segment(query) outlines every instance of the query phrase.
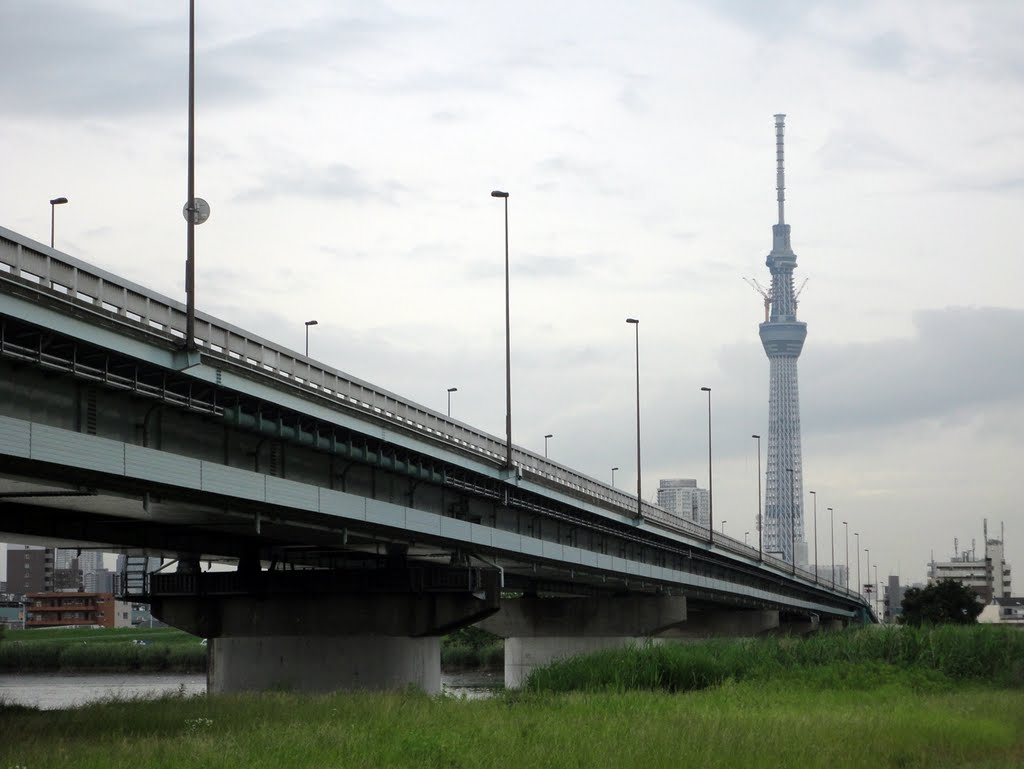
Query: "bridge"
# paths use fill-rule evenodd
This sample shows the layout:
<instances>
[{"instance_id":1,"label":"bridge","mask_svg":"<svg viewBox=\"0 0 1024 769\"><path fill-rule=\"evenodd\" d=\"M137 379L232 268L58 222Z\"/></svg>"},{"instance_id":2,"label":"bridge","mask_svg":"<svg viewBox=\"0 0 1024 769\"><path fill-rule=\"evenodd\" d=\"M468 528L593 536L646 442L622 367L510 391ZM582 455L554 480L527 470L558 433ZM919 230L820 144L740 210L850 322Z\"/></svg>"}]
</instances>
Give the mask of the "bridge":
<instances>
[{"instance_id":1,"label":"bridge","mask_svg":"<svg viewBox=\"0 0 1024 769\"><path fill-rule=\"evenodd\" d=\"M309 690L412 685L439 690L439 636L465 625L478 624L506 638L506 684L516 686L533 667L559 656L649 638L697 638L770 632L805 632L873 619L862 597L787 563L517 446L509 468L505 441L201 312L196 314L194 350L185 346L185 305L0 227L0 530L11 535L85 547L167 558L170 565L155 573L126 574L129 594L150 602L156 617L208 639L210 691L279 687Z\"/></svg>"}]
</instances>

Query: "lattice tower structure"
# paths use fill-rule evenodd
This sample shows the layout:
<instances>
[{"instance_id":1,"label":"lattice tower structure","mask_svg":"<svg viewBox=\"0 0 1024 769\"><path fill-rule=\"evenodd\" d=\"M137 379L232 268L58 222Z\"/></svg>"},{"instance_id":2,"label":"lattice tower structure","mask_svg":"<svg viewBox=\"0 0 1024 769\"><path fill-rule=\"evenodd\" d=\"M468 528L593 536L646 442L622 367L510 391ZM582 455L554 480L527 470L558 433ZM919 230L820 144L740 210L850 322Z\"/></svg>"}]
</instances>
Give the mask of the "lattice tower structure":
<instances>
[{"instance_id":1,"label":"lattice tower structure","mask_svg":"<svg viewBox=\"0 0 1024 769\"><path fill-rule=\"evenodd\" d=\"M771 275L769 319L759 326L759 335L770 364L769 381L769 421L763 533L764 551L778 554L789 563L806 563L807 546L804 536L801 435L797 362L806 337L806 324L797 320L797 305L793 280L796 258L790 244L790 227L784 220L784 114L776 114L775 119L777 154L777 183L778 223L773 226L773 248L765 261Z\"/></svg>"}]
</instances>

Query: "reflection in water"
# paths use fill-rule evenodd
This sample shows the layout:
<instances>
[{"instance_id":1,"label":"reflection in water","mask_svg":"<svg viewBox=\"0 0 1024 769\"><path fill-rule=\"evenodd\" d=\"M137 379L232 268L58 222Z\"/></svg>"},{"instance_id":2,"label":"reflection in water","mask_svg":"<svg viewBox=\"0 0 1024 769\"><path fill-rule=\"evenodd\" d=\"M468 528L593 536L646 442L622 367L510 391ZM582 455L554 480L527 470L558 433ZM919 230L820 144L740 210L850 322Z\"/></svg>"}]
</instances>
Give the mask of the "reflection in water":
<instances>
[{"instance_id":1,"label":"reflection in water","mask_svg":"<svg viewBox=\"0 0 1024 769\"><path fill-rule=\"evenodd\" d=\"M191 696L206 694L206 674L53 674L0 675L0 703L34 707L46 710L79 707L90 703L116 699L152 699L170 695ZM503 677L501 673L471 672L442 675L442 691L447 694L474 699L490 697L503 688Z\"/></svg>"}]
</instances>

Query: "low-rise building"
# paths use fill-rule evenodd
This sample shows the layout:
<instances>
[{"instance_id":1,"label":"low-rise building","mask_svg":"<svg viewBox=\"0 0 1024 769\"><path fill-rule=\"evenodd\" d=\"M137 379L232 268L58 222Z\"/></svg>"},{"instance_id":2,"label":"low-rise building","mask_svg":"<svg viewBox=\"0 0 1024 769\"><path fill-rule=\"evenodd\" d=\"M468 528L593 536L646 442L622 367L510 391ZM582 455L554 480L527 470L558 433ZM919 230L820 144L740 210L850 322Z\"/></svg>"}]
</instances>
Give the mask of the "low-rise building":
<instances>
[{"instance_id":1,"label":"low-rise building","mask_svg":"<svg viewBox=\"0 0 1024 769\"><path fill-rule=\"evenodd\" d=\"M1024 597L996 597L990 604L986 605L978 618L978 623L1006 625L1018 627L1024 630Z\"/></svg>"},{"instance_id":2,"label":"low-rise building","mask_svg":"<svg viewBox=\"0 0 1024 769\"><path fill-rule=\"evenodd\" d=\"M113 595L108 593L63 592L31 593L27 598L25 627L29 628L95 625L114 628L116 615Z\"/></svg>"}]
</instances>

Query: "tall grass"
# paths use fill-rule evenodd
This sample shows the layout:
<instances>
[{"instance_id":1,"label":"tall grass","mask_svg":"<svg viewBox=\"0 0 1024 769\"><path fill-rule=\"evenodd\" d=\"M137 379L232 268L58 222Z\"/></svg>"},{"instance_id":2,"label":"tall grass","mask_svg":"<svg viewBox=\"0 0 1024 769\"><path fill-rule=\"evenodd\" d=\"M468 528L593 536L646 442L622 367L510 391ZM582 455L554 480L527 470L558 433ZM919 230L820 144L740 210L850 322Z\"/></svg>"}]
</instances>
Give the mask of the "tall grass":
<instances>
[{"instance_id":1,"label":"tall grass","mask_svg":"<svg viewBox=\"0 0 1024 769\"><path fill-rule=\"evenodd\" d=\"M848 632L825 633L807 638L788 637L742 640L711 640L698 643L658 643L623 649L612 649L559 661L533 672L525 684L528 689L555 691L586 690L646 690L691 691L717 685L727 680L764 679L775 677L805 676L808 668L816 668L812 676L820 681L831 679L836 686L851 687L859 677L911 676L920 682L935 680L935 676L952 680L978 679L1011 686L1024 686L1024 633L1005 628L942 626L931 628L869 628Z\"/></svg>"},{"instance_id":2,"label":"tall grass","mask_svg":"<svg viewBox=\"0 0 1024 769\"><path fill-rule=\"evenodd\" d=\"M837 769L1011 767L1024 755L1024 692L965 687L961 690L922 694L894 688L876 692L825 691L748 680L681 697L655 692L565 694L528 693L482 701L427 697L408 692L376 694L222 696L149 702L113 702L75 710L46 712L0 707L0 767L124 768L144 766L266 769L328 767L529 769L612 768L720 769L742 767L789 767Z\"/></svg>"}]
</instances>

